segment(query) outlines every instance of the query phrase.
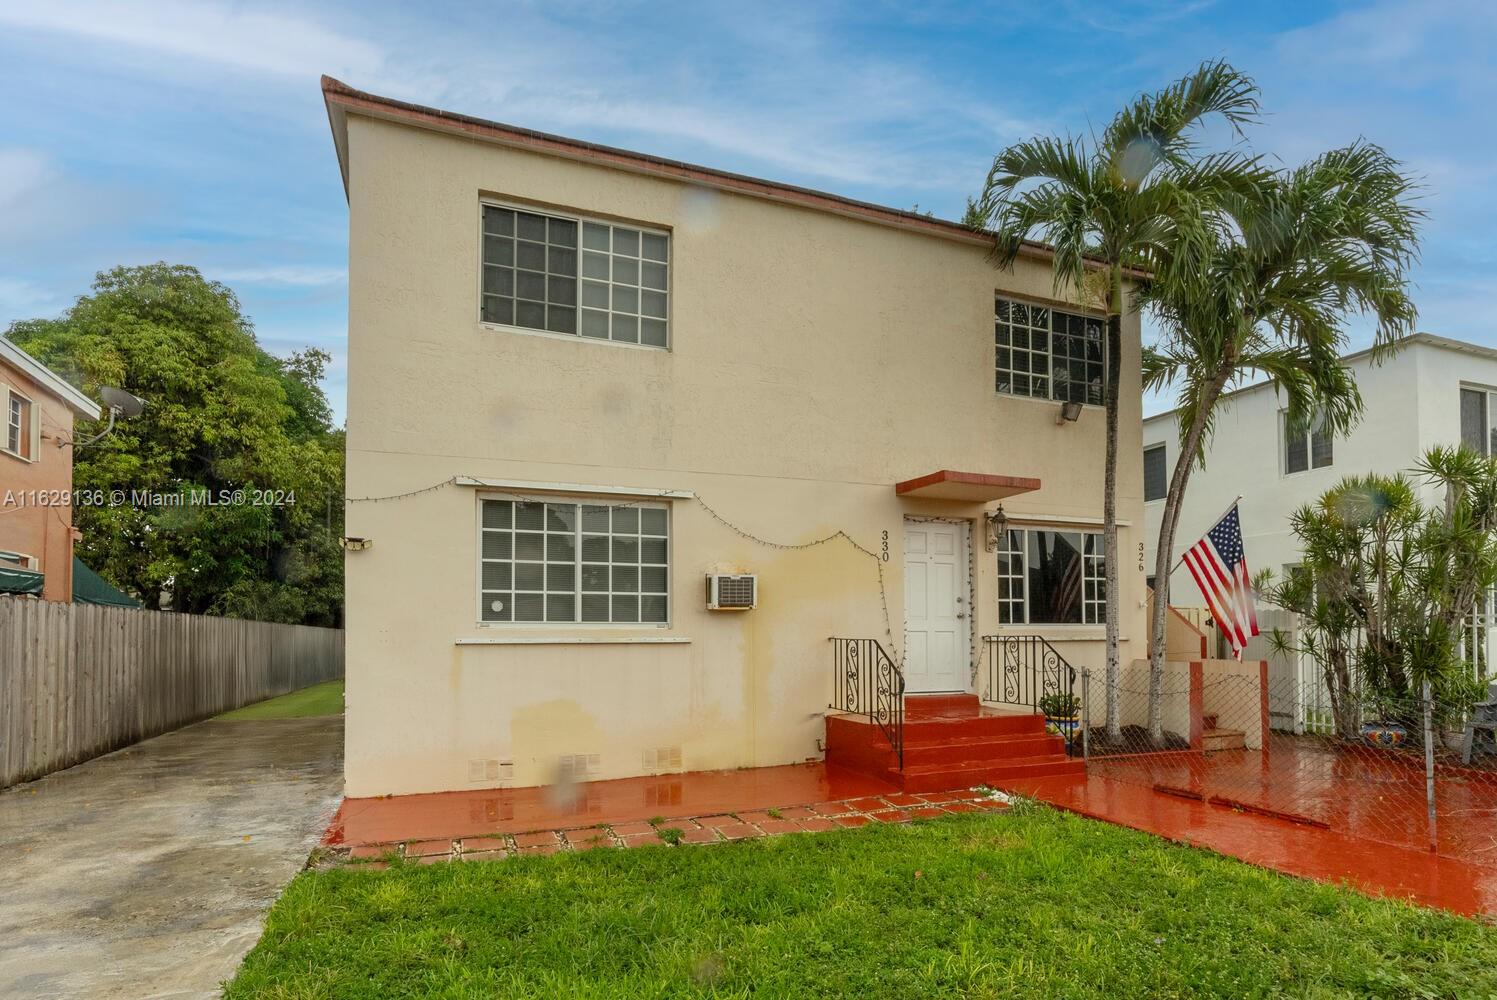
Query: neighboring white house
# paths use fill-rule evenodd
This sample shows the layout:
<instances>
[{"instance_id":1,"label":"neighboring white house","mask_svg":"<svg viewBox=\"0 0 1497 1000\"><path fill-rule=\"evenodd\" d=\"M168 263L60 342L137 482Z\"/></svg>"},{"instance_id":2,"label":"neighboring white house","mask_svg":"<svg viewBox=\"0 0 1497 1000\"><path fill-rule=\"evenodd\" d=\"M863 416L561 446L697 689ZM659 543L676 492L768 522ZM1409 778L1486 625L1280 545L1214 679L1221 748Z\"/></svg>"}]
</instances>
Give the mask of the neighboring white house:
<instances>
[{"instance_id":1,"label":"neighboring white house","mask_svg":"<svg viewBox=\"0 0 1497 1000\"><path fill-rule=\"evenodd\" d=\"M1374 472L1388 474L1409 470L1429 447L1464 442L1489 454L1497 452L1497 350L1420 332L1410 338L1398 353L1374 363L1369 350L1353 353L1343 359L1355 376L1366 407L1361 421L1345 438L1333 438L1315 430L1294 434L1285 424L1285 399L1264 382L1231 393L1221 407L1204 466L1191 476L1175 543L1175 570L1171 577L1171 603L1178 607L1202 607L1206 604L1188 571L1178 563L1178 554L1198 540L1239 494L1242 531L1249 568L1255 574L1267 567L1278 576L1300 561L1300 548L1289 523L1292 511L1315 500L1345 476ZM1147 569L1151 586L1167 482L1179 453L1179 428L1175 410L1144 419L1143 432Z\"/></svg>"}]
</instances>

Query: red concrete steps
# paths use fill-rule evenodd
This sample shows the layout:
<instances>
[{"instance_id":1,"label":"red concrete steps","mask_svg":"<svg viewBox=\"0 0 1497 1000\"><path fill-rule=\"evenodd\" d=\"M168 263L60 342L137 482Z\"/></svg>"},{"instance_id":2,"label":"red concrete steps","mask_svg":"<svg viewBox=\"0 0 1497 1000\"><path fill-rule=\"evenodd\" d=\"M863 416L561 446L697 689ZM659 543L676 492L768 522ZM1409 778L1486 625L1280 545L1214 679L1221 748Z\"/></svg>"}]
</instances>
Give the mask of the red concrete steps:
<instances>
[{"instance_id":1,"label":"red concrete steps","mask_svg":"<svg viewBox=\"0 0 1497 1000\"><path fill-rule=\"evenodd\" d=\"M904 738L905 742L904 768L900 771L891 744L878 725L863 716L837 714L826 717L826 762L879 777L912 792L943 791L1016 778L1042 777L1084 773L1084 763L1067 757L1063 739L1047 733L1041 714L1004 711L982 706L974 695L909 696L905 700Z\"/></svg>"}]
</instances>

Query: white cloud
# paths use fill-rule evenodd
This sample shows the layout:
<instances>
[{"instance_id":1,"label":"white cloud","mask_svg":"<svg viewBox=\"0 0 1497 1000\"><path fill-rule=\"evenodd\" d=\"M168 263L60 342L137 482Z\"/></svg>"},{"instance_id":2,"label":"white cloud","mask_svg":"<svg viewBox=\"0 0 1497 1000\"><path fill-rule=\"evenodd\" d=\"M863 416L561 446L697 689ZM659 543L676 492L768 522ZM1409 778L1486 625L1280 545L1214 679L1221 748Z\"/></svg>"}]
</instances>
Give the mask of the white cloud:
<instances>
[{"instance_id":1,"label":"white cloud","mask_svg":"<svg viewBox=\"0 0 1497 1000\"><path fill-rule=\"evenodd\" d=\"M60 33L93 39L112 46L124 46L211 63L240 70L272 74L303 75L314 65L353 75L371 75L378 70L383 55L377 45L347 36L298 15L227 3L192 3L175 0L125 4L99 0L23 0L0 5L0 22L15 28Z\"/></svg>"},{"instance_id":2,"label":"white cloud","mask_svg":"<svg viewBox=\"0 0 1497 1000\"><path fill-rule=\"evenodd\" d=\"M347 275L346 269L310 266L281 265L271 266L211 270L208 276L227 284L251 284L313 287L340 283L346 281Z\"/></svg>"},{"instance_id":3,"label":"white cloud","mask_svg":"<svg viewBox=\"0 0 1497 1000\"><path fill-rule=\"evenodd\" d=\"M20 202L41 187L51 174L47 158L38 151L22 148L0 148L0 209L5 209Z\"/></svg>"}]
</instances>

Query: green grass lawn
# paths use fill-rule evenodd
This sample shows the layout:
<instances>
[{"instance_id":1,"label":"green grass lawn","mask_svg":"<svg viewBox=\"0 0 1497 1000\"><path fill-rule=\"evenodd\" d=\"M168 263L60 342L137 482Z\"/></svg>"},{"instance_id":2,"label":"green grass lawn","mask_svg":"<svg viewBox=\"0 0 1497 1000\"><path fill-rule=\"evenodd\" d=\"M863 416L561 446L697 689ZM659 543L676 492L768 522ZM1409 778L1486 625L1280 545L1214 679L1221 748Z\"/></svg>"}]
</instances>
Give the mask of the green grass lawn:
<instances>
[{"instance_id":1,"label":"green grass lawn","mask_svg":"<svg viewBox=\"0 0 1497 1000\"><path fill-rule=\"evenodd\" d=\"M352 866L298 876L271 911L263 937L227 990L227 998L546 998L761 997L765 998L1088 997L1497 997L1497 931L1480 923L1274 874L1139 833L1026 805L1008 813L952 816L926 822L699 847L611 850L476 863L400 864L379 872Z\"/></svg>"},{"instance_id":2,"label":"green grass lawn","mask_svg":"<svg viewBox=\"0 0 1497 1000\"><path fill-rule=\"evenodd\" d=\"M344 681L339 680L319 684L224 713L216 718L232 720L286 719L343 714Z\"/></svg>"}]
</instances>

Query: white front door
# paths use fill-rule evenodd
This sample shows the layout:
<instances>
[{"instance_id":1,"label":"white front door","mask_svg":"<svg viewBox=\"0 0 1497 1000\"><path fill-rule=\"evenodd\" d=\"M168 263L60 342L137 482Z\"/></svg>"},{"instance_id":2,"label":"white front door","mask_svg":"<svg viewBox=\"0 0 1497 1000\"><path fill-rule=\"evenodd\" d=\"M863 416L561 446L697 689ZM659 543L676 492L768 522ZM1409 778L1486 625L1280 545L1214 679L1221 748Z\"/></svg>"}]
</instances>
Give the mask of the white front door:
<instances>
[{"instance_id":1,"label":"white front door","mask_svg":"<svg viewBox=\"0 0 1497 1000\"><path fill-rule=\"evenodd\" d=\"M906 521L905 528L905 600L906 620L904 669L907 693L965 691L968 680L968 525L964 523Z\"/></svg>"}]
</instances>

